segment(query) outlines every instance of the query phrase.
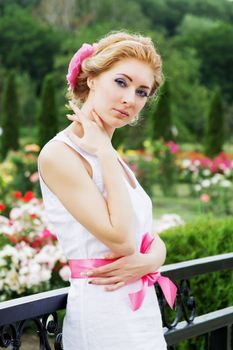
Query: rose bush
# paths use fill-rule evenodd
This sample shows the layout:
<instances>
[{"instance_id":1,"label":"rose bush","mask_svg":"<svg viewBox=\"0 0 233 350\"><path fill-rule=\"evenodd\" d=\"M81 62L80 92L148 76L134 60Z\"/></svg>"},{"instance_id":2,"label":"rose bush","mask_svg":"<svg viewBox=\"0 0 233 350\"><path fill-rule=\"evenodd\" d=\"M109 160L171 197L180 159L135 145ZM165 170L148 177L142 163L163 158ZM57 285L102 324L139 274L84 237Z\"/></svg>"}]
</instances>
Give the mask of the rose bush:
<instances>
[{"instance_id":1,"label":"rose bush","mask_svg":"<svg viewBox=\"0 0 233 350\"><path fill-rule=\"evenodd\" d=\"M0 255L0 282L1 300L3 300L29 294L64 286L69 278L69 269L52 227L48 224L45 213L42 200L35 198L33 192L26 192L24 195L18 191L14 193L14 206L10 211L8 217L0 215L0 244L1 248Z\"/></svg>"},{"instance_id":2,"label":"rose bush","mask_svg":"<svg viewBox=\"0 0 233 350\"><path fill-rule=\"evenodd\" d=\"M0 165L0 198L4 203L5 207L5 214L9 215L9 211L12 207L12 195L16 188L20 189L23 192L29 191L33 191L37 196L40 196L39 179L37 169L37 160L38 154L40 150L39 146L35 144L28 144L20 149L19 151L10 151L4 161Z\"/></svg>"},{"instance_id":3,"label":"rose bush","mask_svg":"<svg viewBox=\"0 0 233 350\"><path fill-rule=\"evenodd\" d=\"M144 149L135 151L136 150L128 150L124 152L121 148L118 150L124 159L129 165L134 172L142 186L150 196L153 196L153 187L156 183L159 184L164 195L172 195L174 191L174 187L177 177L176 157L175 155L178 150L178 145L171 140L168 143L162 140L153 141L147 140L144 143Z\"/></svg>"},{"instance_id":4,"label":"rose bush","mask_svg":"<svg viewBox=\"0 0 233 350\"><path fill-rule=\"evenodd\" d=\"M190 152L186 154L179 154L177 161L181 181L188 182L191 186L192 195L200 197L201 210L219 213L231 214L233 209L232 206L232 193L233 185L232 187L233 173L233 163L232 156L223 152L221 153L213 159L211 159L200 153Z\"/></svg>"}]
</instances>

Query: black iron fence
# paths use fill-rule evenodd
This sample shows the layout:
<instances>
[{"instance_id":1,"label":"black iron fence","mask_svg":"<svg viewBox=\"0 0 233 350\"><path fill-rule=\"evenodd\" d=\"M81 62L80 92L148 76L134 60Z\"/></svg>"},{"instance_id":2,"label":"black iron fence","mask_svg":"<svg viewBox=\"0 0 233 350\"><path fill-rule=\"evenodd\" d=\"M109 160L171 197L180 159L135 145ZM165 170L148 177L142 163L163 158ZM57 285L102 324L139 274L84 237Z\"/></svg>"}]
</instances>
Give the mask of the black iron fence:
<instances>
[{"instance_id":1,"label":"black iron fence","mask_svg":"<svg viewBox=\"0 0 233 350\"><path fill-rule=\"evenodd\" d=\"M201 335L205 335L205 350L233 350L232 336L233 314L233 306L211 312L204 315L196 316L196 311L195 298L192 294L190 282L190 278L212 272L224 270L232 270L233 266L233 253L229 253L220 255L163 266L161 270L162 274L167 276L177 282L178 292L176 303L175 315L172 320L167 316L165 302L161 291L156 284L155 287L159 300L164 326L164 332L169 350L174 350L179 342ZM23 349L22 338L25 329L29 323L33 322L36 328L38 337L38 349L43 350L62 349L62 339L61 326L58 319L57 311L65 309L67 298L68 288L63 288L3 302L0 303L0 348L6 348L14 350ZM53 333L55 337L52 348L47 337Z\"/></svg>"}]
</instances>

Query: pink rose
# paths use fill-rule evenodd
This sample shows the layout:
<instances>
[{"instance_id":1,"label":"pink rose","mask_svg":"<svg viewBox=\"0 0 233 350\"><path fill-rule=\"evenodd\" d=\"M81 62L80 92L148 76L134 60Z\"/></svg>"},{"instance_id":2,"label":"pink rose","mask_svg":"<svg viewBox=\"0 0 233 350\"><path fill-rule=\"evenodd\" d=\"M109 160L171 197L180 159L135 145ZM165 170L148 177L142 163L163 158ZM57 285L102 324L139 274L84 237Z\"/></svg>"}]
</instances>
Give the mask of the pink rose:
<instances>
[{"instance_id":1,"label":"pink rose","mask_svg":"<svg viewBox=\"0 0 233 350\"><path fill-rule=\"evenodd\" d=\"M175 142L171 140L168 142L167 141L167 145L169 148L171 153L174 154L178 152L178 148L179 148L177 144L173 143Z\"/></svg>"},{"instance_id":2,"label":"pink rose","mask_svg":"<svg viewBox=\"0 0 233 350\"><path fill-rule=\"evenodd\" d=\"M80 49L76 52L69 63L68 72L67 76L66 76L68 83L72 90L75 88L77 78L80 73L81 69L81 65L84 59L88 58L92 55L96 48L97 44L92 45L84 43Z\"/></svg>"},{"instance_id":3,"label":"pink rose","mask_svg":"<svg viewBox=\"0 0 233 350\"><path fill-rule=\"evenodd\" d=\"M38 172L35 172L32 174L31 175L29 178L32 183L34 183L38 181L39 180L39 176Z\"/></svg>"},{"instance_id":4,"label":"pink rose","mask_svg":"<svg viewBox=\"0 0 233 350\"><path fill-rule=\"evenodd\" d=\"M200 199L201 201L206 203L210 201L210 196L208 194L204 193L200 196Z\"/></svg>"}]
</instances>

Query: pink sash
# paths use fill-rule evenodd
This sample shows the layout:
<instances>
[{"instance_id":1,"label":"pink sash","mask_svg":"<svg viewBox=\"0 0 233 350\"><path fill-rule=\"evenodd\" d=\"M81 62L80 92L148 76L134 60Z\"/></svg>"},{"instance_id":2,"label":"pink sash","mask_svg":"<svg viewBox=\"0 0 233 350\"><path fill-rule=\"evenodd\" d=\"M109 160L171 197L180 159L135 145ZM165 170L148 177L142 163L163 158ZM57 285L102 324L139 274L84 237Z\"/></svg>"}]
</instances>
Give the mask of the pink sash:
<instances>
[{"instance_id":1,"label":"pink sash","mask_svg":"<svg viewBox=\"0 0 233 350\"><path fill-rule=\"evenodd\" d=\"M174 302L176 297L177 289L176 285L167 277L163 276L158 272L155 272L142 276L141 280L142 282L142 287L138 292L128 294L130 299L132 309L135 311L140 308L143 302L148 286L152 286L156 281L160 286L165 298L170 307L173 308ZM92 269L108 264L116 260L117 259L70 259L69 264L71 272L71 278L86 278L89 276L81 275L81 272L85 272ZM144 254L148 252L155 238L151 235L149 233L145 233L143 236L140 249L140 253L144 253Z\"/></svg>"}]
</instances>

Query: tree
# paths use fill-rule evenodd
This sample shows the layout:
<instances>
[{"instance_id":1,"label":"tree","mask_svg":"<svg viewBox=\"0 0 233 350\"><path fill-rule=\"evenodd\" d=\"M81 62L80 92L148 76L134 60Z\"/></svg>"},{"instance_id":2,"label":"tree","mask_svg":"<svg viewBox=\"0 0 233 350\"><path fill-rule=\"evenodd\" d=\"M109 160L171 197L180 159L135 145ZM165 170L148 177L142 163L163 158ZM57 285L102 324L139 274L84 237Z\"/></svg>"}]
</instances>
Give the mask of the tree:
<instances>
[{"instance_id":1,"label":"tree","mask_svg":"<svg viewBox=\"0 0 233 350\"><path fill-rule=\"evenodd\" d=\"M186 46L191 47L196 49L200 62L201 81L208 87L212 89L216 86L221 86L221 89L224 99L230 103L233 103L232 92L233 86L232 79L228 78L233 75L233 43L232 39L233 35L233 26L227 23L220 21L215 21L205 18L201 18L193 16L186 16L179 29L180 34L177 40L181 47Z\"/></svg>"},{"instance_id":2,"label":"tree","mask_svg":"<svg viewBox=\"0 0 233 350\"><path fill-rule=\"evenodd\" d=\"M233 76L233 43L232 39L233 35L233 27L229 24L221 23L211 31L207 31L202 37L199 42L198 51L202 61L201 70L203 82L208 86L212 87L216 85L221 86L222 93L224 94L226 98L229 102L233 102L232 92L233 86L232 79L228 78Z\"/></svg>"},{"instance_id":3,"label":"tree","mask_svg":"<svg viewBox=\"0 0 233 350\"><path fill-rule=\"evenodd\" d=\"M205 152L208 156L213 157L222 151L224 140L224 122L223 107L222 103L220 90L216 89L214 92L210 106L210 107L206 122L206 131L204 143L205 148Z\"/></svg>"},{"instance_id":4,"label":"tree","mask_svg":"<svg viewBox=\"0 0 233 350\"><path fill-rule=\"evenodd\" d=\"M19 147L19 113L18 100L15 80L15 76L13 72L10 72L7 79L3 94L3 110L2 125L3 133L1 137L2 139L1 146L1 150L2 156L4 159L10 149L12 149L16 151Z\"/></svg>"},{"instance_id":5,"label":"tree","mask_svg":"<svg viewBox=\"0 0 233 350\"><path fill-rule=\"evenodd\" d=\"M196 141L201 142L204 131L204 116L206 115L209 105L209 93L207 87L200 83L200 62L194 49L190 48L182 48L178 49L172 48L166 54L164 58L164 73L166 77L169 77L169 85L172 92L171 100L172 110L172 125L174 125L178 131L177 141L194 142Z\"/></svg>"},{"instance_id":6,"label":"tree","mask_svg":"<svg viewBox=\"0 0 233 350\"><path fill-rule=\"evenodd\" d=\"M151 135L152 139L158 139L162 138L166 141L170 140L172 138L171 127L171 109L170 94L170 90L168 81L165 81L160 93L159 99L157 103L153 102L151 105L149 112L149 116L151 125Z\"/></svg>"},{"instance_id":7,"label":"tree","mask_svg":"<svg viewBox=\"0 0 233 350\"><path fill-rule=\"evenodd\" d=\"M55 98L55 94L54 83L52 75L48 74L45 78L43 82L42 90L41 95L41 105L40 112L38 118L38 143L40 147L43 147L45 143L47 143L58 131L58 122L56 105Z\"/></svg>"},{"instance_id":8,"label":"tree","mask_svg":"<svg viewBox=\"0 0 233 350\"><path fill-rule=\"evenodd\" d=\"M30 76L37 84L37 93L40 89L40 85L43 78L48 72L52 71L53 67L54 57L59 50L61 36L50 28L40 23L34 18L31 15L28 10L24 10L16 6L9 6L1 18L0 25L0 39L1 45L0 58L2 65L8 69L16 69L20 71L28 72Z\"/></svg>"}]
</instances>

